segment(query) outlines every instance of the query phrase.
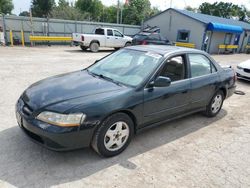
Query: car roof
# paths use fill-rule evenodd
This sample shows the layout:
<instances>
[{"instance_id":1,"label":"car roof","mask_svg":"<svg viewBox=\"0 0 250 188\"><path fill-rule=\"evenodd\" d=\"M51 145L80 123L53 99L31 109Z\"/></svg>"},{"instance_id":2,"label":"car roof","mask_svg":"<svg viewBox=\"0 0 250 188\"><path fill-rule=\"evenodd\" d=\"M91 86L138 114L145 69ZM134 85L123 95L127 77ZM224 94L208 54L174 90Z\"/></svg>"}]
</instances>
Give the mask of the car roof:
<instances>
[{"instance_id":1,"label":"car roof","mask_svg":"<svg viewBox=\"0 0 250 188\"><path fill-rule=\"evenodd\" d=\"M147 36L152 34L154 33L146 32L142 32L135 34L138 35L143 35Z\"/></svg>"},{"instance_id":2,"label":"car roof","mask_svg":"<svg viewBox=\"0 0 250 188\"><path fill-rule=\"evenodd\" d=\"M134 46L126 47L127 49L143 51L146 51L150 52L157 53L164 56L174 53L179 52L187 53L189 52L204 53L203 51L195 49L188 48L175 46L161 45L137 45L139 46Z\"/></svg>"}]
</instances>

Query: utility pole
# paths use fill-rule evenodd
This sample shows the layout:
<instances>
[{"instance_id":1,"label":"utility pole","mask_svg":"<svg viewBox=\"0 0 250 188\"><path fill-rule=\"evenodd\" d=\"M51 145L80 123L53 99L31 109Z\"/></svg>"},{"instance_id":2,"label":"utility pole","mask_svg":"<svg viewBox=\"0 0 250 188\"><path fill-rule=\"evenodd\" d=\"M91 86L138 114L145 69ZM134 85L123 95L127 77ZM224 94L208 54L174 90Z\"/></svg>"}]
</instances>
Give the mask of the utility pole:
<instances>
[{"instance_id":1,"label":"utility pole","mask_svg":"<svg viewBox=\"0 0 250 188\"><path fill-rule=\"evenodd\" d=\"M120 18L120 24L122 24L123 20L123 5L121 5L121 9Z\"/></svg>"},{"instance_id":2,"label":"utility pole","mask_svg":"<svg viewBox=\"0 0 250 188\"><path fill-rule=\"evenodd\" d=\"M119 24L119 13L120 5L120 1L118 0L117 3L117 24Z\"/></svg>"},{"instance_id":3,"label":"utility pole","mask_svg":"<svg viewBox=\"0 0 250 188\"><path fill-rule=\"evenodd\" d=\"M33 22L32 12L32 8L33 8L31 5L30 10L30 17L31 29L31 33L33 37L34 35ZM34 46L33 42L31 40L30 42L31 46Z\"/></svg>"},{"instance_id":4,"label":"utility pole","mask_svg":"<svg viewBox=\"0 0 250 188\"><path fill-rule=\"evenodd\" d=\"M172 0L170 0L170 8L172 8Z\"/></svg>"}]
</instances>

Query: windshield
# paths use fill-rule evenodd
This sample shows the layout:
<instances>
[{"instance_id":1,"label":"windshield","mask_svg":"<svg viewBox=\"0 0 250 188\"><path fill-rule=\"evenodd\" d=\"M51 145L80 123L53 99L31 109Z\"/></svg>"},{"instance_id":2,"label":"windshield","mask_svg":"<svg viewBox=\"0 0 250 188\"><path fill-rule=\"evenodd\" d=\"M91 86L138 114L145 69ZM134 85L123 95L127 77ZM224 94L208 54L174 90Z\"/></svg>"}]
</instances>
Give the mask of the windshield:
<instances>
[{"instance_id":1,"label":"windshield","mask_svg":"<svg viewBox=\"0 0 250 188\"><path fill-rule=\"evenodd\" d=\"M160 63L162 56L156 53L146 52L126 49L122 49L101 60L95 64L89 67L88 70L91 73L107 79L127 85L132 86L136 86L146 79L147 77L157 66Z\"/></svg>"}]
</instances>

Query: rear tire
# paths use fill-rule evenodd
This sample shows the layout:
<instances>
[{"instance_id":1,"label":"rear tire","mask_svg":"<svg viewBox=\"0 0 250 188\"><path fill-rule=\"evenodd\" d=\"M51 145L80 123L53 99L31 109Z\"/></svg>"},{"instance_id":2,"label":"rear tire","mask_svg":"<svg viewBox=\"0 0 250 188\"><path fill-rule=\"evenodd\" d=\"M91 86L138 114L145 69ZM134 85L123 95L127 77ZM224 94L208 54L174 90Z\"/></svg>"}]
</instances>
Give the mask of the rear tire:
<instances>
[{"instance_id":1,"label":"rear tire","mask_svg":"<svg viewBox=\"0 0 250 188\"><path fill-rule=\"evenodd\" d=\"M91 43L89 49L90 47L91 52L94 52L95 53L99 51L99 44L97 42L93 42Z\"/></svg>"},{"instance_id":2,"label":"rear tire","mask_svg":"<svg viewBox=\"0 0 250 188\"><path fill-rule=\"evenodd\" d=\"M129 144L134 133L134 124L130 117L126 114L122 113L118 113L110 116L102 122L100 126L97 130L93 138L92 143L92 148L100 155L106 157L111 157L119 154L124 151Z\"/></svg>"},{"instance_id":3,"label":"rear tire","mask_svg":"<svg viewBox=\"0 0 250 188\"><path fill-rule=\"evenodd\" d=\"M206 108L205 115L208 117L215 117L220 111L222 107L224 100L225 97L223 91L219 90L219 91L215 93L215 94L212 98L210 102L207 106Z\"/></svg>"}]
</instances>

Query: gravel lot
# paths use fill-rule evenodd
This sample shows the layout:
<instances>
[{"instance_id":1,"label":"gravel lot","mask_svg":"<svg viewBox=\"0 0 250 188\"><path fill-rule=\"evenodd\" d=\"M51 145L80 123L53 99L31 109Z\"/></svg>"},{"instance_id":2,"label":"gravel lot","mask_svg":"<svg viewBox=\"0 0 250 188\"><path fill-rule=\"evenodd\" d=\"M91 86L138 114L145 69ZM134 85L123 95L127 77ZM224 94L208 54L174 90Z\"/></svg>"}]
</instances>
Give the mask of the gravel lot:
<instances>
[{"instance_id":1,"label":"gravel lot","mask_svg":"<svg viewBox=\"0 0 250 188\"><path fill-rule=\"evenodd\" d=\"M36 47L32 48L0 47L0 118L2 122L0 128L0 187L111 187L210 187L250 187L250 109L249 105L250 97L250 82L237 81L238 89L246 92L245 96L234 95L224 103L223 109L217 117L208 119L200 114L192 115L149 130L138 135L134 138L127 150L117 157L106 159L100 157L90 149L85 149L69 152L56 152L50 151L30 141L21 131L17 125L14 112L14 105L22 91L35 82L46 77L83 68L111 52L106 50L96 54L81 51L74 47ZM247 54L217 55L213 57L223 64L229 64L234 66L239 62L250 58Z\"/></svg>"}]
</instances>

